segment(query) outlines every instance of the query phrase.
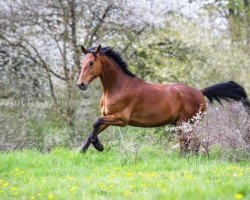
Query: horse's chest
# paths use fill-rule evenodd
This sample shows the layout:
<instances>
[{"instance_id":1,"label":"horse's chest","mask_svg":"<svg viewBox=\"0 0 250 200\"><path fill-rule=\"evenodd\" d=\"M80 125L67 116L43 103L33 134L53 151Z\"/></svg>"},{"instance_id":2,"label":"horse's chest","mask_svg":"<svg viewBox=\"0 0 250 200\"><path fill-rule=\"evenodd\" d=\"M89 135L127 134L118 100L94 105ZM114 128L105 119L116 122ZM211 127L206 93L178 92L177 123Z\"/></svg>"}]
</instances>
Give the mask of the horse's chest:
<instances>
[{"instance_id":1,"label":"horse's chest","mask_svg":"<svg viewBox=\"0 0 250 200\"><path fill-rule=\"evenodd\" d=\"M112 114L112 107L114 107L114 105L110 104L106 99L106 102L104 98L103 101L101 103L101 111L103 116L104 114L104 116Z\"/></svg>"},{"instance_id":2,"label":"horse's chest","mask_svg":"<svg viewBox=\"0 0 250 200\"><path fill-rule=\"evenodd\" d=\"M103 116L104 114L104 116L113 114L117 112L120 112L121 109L119 108L121 107L119 103L114 101L109 101L104 99L101 104L101 111Z\"/></svg>"},{"instance_id":3,"label":"horse's chest","mask_svg":"<svg viewBox=\"0 0 250 200\"><path fill-rule=\"evenodd\" d=\"M110 112L108 108L109 107L103 106L101 108L102 115L105 116L109 114Z\"/></svg>"}]
</instances>

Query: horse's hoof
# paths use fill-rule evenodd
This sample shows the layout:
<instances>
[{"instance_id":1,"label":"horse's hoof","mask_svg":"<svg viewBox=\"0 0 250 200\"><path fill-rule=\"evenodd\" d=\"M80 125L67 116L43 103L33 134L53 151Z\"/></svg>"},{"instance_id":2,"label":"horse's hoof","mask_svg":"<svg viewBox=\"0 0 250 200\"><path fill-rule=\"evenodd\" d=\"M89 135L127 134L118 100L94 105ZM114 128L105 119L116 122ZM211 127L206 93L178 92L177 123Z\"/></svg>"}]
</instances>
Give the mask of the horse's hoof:
<instances>
[{"instance_id":1,"label":"horse's hoof","mask_svg":"<svg viewBox=\"0 0 250 200\"><path fill-rule=\"evenodd\" d=\"M79 152L79 153L84 154L86 154L86 150L82 150L82 148Z\"/></svg>"},{"instance_id":2,"label":"horse's hoof","mask_svg":"<svg viewBox=\"0 0 250 200\"><path fill-rule=\"evenodd\" d=\"M104 146L101 144L99 140L94 141L96 142L92 142L93 146L99 151L103 151L104 150Z\"/></svg>"},{"instance_id":3,"label":"horse's hoof","mask_svg":"<svg viewBox=\"0 0 250 200\"><path fill-rule=\"evenodd\" d=\"M87 149L83 147L83 148L80 149L79 153L84 154L86 154Z\"/></svg>"}]
</instances>

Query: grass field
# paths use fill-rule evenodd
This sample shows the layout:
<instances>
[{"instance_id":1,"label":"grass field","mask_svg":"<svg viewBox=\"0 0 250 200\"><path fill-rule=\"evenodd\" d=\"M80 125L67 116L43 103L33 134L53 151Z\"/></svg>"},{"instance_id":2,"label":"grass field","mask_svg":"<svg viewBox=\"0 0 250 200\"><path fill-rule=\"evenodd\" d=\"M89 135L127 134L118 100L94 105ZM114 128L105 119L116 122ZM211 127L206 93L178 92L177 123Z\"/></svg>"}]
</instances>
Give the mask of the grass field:
<instances>
[{"instance_id":1,"label":"grass field","mask_svg":"<svg viewBox=\"0 0 250 200\"><path fill-rule=\"evenodd\" d=\"M250 199L250 166L248 162L236 163L232 163L219 160L212 156L211 158L199 157L195 157L183 158L179 157L177 152L168 154L164 151L148 149L141 152L136 156L128 156L127 158L114 149L101 153L91 150L86 155L81 155L75 151L63 149L56 149L49 153L40 153L33 150L25 151L15 151L7 153L1 152L0 157L0 199L105 199L201 199Z\"/></svg>"}]
</instances>

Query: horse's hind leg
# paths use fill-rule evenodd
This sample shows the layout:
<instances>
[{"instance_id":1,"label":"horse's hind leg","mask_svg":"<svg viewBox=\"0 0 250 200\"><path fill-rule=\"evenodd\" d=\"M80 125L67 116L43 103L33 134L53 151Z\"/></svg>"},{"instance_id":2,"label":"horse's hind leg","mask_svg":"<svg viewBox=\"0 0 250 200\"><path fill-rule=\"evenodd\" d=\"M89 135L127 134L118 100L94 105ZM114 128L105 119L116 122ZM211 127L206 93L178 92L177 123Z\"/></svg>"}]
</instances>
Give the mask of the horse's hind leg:
<instances>
[{"instance_id":1,"label":"horse's hind leg","mask_svg":"<svg viewBox=\"0 0 250 200\"><path fill-rule=\"evenodd\" d=\"M201 146L203 150L203 152L209 159L209 147L210 145L208 141L203 141L202 143L201 141Z\"/></svg>"},{"instance_id":2,"label":"horse's hind leg","mask_svg":"<svg viewBox=\"0 0 250 200\"><path fill-rule=\"evenodd\" d=\"M199 151L200 149L201 143L198 137L192 134L190 136L190 148L193 154L194 154L198 156Z\"/></svg>"},{"instance_id":3,"label":"horse's hind leg","mask_svg":"<svg viewBox=\"0 0 250 200\"><path fill-rule=\"evenodd\" d=\"M189 148L190 146L189 133L185 133L185 132L181 126L182 126L183 122L186 122L183 120L178 120L175 126L176 128L176 134L179 142L180 150L180 155L187 155L185 154L189 153L190 149Z\"/></svg>"},{"instance_id":4,"label":"horse's hind leg","mask_svg":"<svg viewBox=\"0 0 250 200\"><path fill-rule=\"evenodd\" d=\"M186 155L189 151L189 144L190 142L188 137L187 134L182 131L178 130L177 132L177 136L179 141L180 149L180 155Z\"/></svg>"}]
</instances>

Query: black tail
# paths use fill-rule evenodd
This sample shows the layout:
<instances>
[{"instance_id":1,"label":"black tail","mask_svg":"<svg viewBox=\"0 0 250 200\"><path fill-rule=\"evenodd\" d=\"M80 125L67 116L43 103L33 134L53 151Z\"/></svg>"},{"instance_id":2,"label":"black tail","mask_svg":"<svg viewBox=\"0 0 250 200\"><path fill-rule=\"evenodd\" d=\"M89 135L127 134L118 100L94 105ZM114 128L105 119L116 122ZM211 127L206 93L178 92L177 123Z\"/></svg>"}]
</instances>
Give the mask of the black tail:
<instances>
[{"instance_id":1,"label":"black tail","mask_svg":"<svg viewBox=\"0 0 250 200\"><path fill-rule=\"evenodd\" d=\"M215 100L219 102L222 106L222 104L221 100L225 100L230 101L230 100L239 101L237 102L241 101L248 112L250 112L250 103L248 99L247 95L243 87L233 81L228 81L228 82L216 84L212 86L206 88L202 90L203 94L208 98L211 103Z\"/></svg>"}]
</instances>

